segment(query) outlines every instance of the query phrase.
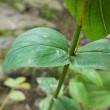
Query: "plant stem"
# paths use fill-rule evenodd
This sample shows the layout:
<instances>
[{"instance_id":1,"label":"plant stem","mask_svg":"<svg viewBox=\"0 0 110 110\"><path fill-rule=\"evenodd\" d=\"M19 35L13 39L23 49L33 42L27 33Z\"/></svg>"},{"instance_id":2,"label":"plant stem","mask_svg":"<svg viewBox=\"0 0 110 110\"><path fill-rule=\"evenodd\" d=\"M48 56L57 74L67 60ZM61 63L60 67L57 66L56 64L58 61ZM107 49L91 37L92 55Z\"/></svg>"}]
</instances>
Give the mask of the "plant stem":
<instances>
[{"instance_id":1,"label":"plant stem","mask_svg":"<svg viewBox=\"0 0 110 110\"><path fill-rule=\"evenodd\" d=\"M60 90L65 78L67 72L69 67L69 63L68 65L65 65L63 69L62 74L59 81L56 91L52 99L51 100L48 110L52 110L52 109L54 102L53 98L57 98L58 95ZM70 57L71 56L74 56L75 54L75 49L77 45L78 40L80 35L81 29L81 27L77 25L77 27L76 27L73 39L71 45L69 52Z\"/></svg>"},{"instance_id":2,"label":"plant stem","mask_svg":"<svg viewBox=\"0 0 110 110\"><path fill-rule=\"evenodd\" d=\"M77 45L80 34L81 30L81 27L77 25L76 29L75 30L74 36L71 44L70 51L69 52L70 56L74 56L75 54L75 49Z\"/></svg>"},{"instance_id":3,"label":"plant stem","mask_svg":"<svg viewBox=\"0 0 110 110\"><path fill-rule=\"evenodd\" d=\"M14 89L11 89L11 90L3 102L0 107L0 110L3 110L4 107L8 101L10 93L13 92Z\"/></svg>"}]
</instances>

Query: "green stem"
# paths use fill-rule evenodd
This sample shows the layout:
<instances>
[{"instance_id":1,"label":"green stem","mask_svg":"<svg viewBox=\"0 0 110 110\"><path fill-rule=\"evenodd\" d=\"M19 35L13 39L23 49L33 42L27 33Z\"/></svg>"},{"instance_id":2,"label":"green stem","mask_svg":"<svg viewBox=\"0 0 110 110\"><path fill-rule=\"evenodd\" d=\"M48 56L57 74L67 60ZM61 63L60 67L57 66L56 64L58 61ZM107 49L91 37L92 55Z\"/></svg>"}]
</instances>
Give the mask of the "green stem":
<instances>
[{"instance_id":1,"label":"green stem","mask_svg":"<svg viewBox=\"0 0 110 110\"><path fill-rule=\"evenodd\" d=\"M75 49L77 45L80 34L81 30L81 27L77 25L76 29L75 30L74 36L71 44L70 51L69 52L70 56L74 56L75 54Z\"/></svg>"},{"instance_id":2,"label":"green stem","mask_svg":"<svg viewBox=\"0 0 110 110\"><path fill-rule=\"evenodd\" d=\"M76 54L77 51L79 46L81 36L81 32L77 43L77 45L74 53Z\"/></svg>"},{"instance_id":3,"label":"green stem","mask_svg":"<svg viewBox=\"0 0 110 110\"><path fill-rule=\"evenodd\" d=\"M63 83L67 72L69 67L69 63L68 65L65 65L63 69L62 74L59 81L58 86L54 95L52 99L51 100L48 110L52 110L52 109L54 102L53 98L57 98L58 95ZM81 30L80 26L77 25L76 29L75 30L74 36L72 42L69 52L70 57L71 56L74 56L75 54L75 49L77 45L78 40L80 35Z\"/></svg>"},{"instance_id":4,"label":"green stem","mask_svg":"<svg viewBox=\"0 0 110 110\"><path fill-rule=\"evenodd\" d=\"M7 102L8 102L10 93L13 92L14 89L11 89L11 90L3 102L0 107L0 110L4 110L3 109Z\"/></svg>"}]
</instances>

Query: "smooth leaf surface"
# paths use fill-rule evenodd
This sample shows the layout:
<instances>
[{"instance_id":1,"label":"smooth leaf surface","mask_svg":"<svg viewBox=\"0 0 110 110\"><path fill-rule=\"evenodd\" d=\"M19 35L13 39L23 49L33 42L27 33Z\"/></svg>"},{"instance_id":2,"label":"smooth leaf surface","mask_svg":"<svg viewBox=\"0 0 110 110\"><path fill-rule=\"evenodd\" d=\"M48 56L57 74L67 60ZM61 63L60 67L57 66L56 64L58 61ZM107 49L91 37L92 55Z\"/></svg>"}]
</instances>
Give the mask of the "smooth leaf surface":
<instances>
[{"instance_id":1,"label":"smooth leaf surface","mask_svg":"<svg viewBox=\"0 0 110 110\"><path fill-rule=\"evenodd\" d=\"M79 74L85 79L93 83L94 84L96 84L98 86L102 86L103 84L102 80L99 74L93 69L83 69L75 67L72 65L70 65L69 68L71 70L77 74Z\"/></svg>"},{"instance_id":2,"label":"smooth leaf surface","mask_svg":"<svg viewBox=\"0 0 110 110\"><path fill-rule=\"evenodd\" d=\"M31 87L32 86L28 83L23 83L19 85L16 87L23 89L30 89Z\"/></svg>"},{"instance_id":3,"label":"smooth leaf surface","mask_svg":"<svg viewBox=\"0 0 110 110\"><path fill-rule=\"evenodd\" d=\"M110 70L110 41L105 39L100 40L96 41L95 41L84 46L78 49L76 56L72 58L72 62L73 66L81 68L92 68L106 70Z\"/></svg>"},{"instance_id":4,"label":"smooth leaf surface","mask_svg":"<svg viewBox=\"0 0 110 110\"><path fill-rule=\"evenodd\" d=\"M110 0L87 0L86 6L85 7L85 11L83 17L84 15L83 20L83 28L82 30L83 32L86 36L87 37L92 40L97 40L102 38L108 35L109 33L110 35L110 25L109 27L110 21L110 12L109 14L110 10ZM81 23L81 19L83 7L83 5L86 0L65 0L65 1L67 5L67 7L72 15L73 15L80 26Z\"/></svg>"},{"instance_id":5,"label":"smooth leaf surface","mask_svg":"<svg viewBox=\"0 0 110 110\"><path fill-rule=\"evenodd\" d=\"M11 78L8 78L4 83L5 86L12 88L16 85L16 83L15 79Z\"/></svg>"},{"instance_id":6,"label":"smooth leaf surface","mask_svg":"<svg viewBox=\"0 0 110 110\"><path fill-rule=\"evenodd\" d=\"M54 104L52 110L78 110L78 109L74 103L73 100L65 96L60 96L58 99L54 99ZM48 110L49 104L51 99L49 98L47 98L43 100L40 104L40 110Z\"/></svg>"},{"instance_id":7,"label":"smooth leaf surface","mask_svg":"<svg viewBox=\"0 0 110 110\"><path fill-rule=\"evenodd\" d=\"M75 100L82 106L85 107L87 107L88 101L87 92L85 87L83 83L81 82L76 82L71 80L69 84L69 90L70 94L74 99Z\"/></svg>"},{"instance_id":8,"label":"smooth leaf surface","mask_svg":"<svg viewBox=\"0 0 110 110\"><path fill-rule=\"evenodd\" d=\"M110 88L105 88L107 89L103 88L99 88L94 85L86 84L85 84L87 92L88 92L88 97L89 101L88 108L102 109L107 108L110 106Z\"/></svg>"},{"instance_id":9,"label":"smooth leaf surface","mask_svg":"<svg viewBox=\"0 0 110 110\"><path fill-rule=\"evenodd\" d=\"M52 98L47 98L43 99L40 103L40 110L48 110L51 99ZM53 109L52 108L52 110L53 110Z\"/></svg>"},{"instance_id":10,"label":"smooth leaf surface","mask_svg":"<svg viewBox=\"0 0 110 110\"><path fill-rule=\"evenodd\" d=\"M79 81L78 79L77 82L79 83L83 83L83 85L84 85L87 92L88 101L86 109L87 108L97 109L101 109L108 108L110 105L110 84L109 86L110 82L110 73L101 71L102 72L98 71L98 73L100 76L103 82L103 86L101 87L98 86L93 84L92 83L85 80L84 79ZM81 75L80 78L82 78ZM70 93L73 94L73 92ZM80 92L82 92L81 90Z\"/></svg>"},{"instance_id":11,"label":"smooth leaf surface","mask_svg":"<svg viewBox=\"0 0 110 110\"><path fill-rule=\"evenodd\" d=\"M31 87L29 83L25 83L26 79L25 77L19 77L15 79L11 78L8 78L4 83L4 85L11 88L24 89L29 89Z\"/></svg>"},{"instance_id":12,"label":"smooth leaf surface","mask_svg":"<svg viewBox=\"0 0 110 110\"><path fill-rule=\"evenodd\" d=\"M20 91L16 91L18 90L11 92L9 96L9 98L15 101L21 101L25 100L25 95Z\"/></svg>"},{"instance_id":13,"label":"smooth leaf surface","mask_svg":"<svg viewBox=\"0 0 110 110\"><path fill-rule=\"evenodd\" d=\"M68 9L72 15L73 16L75 17L75 0L65 0L65 2L67 6Z\"/></svg>"},{"instance_id":14,"label":"smooth leaf surface","mask_svg":"<svg viewBox=\"0 0 110 110\"><path fill-rule=\"evenodd\" d=\"M60 102L65 109L63 110L78 110L77 106L75 104L72 99L69 98L65 96L60 96L59 99Z\"/></svg>"},{"instance_id":15,"label":"smooth leaf surface","mask_svg":"<svg viewBox=\"0 0 110 110\"><path fill-rule=\"evenodd\" d=\"M19 84L20 84L26 81L26 78L24 77L20 77L16 78L16 83Z\"/></svg>"},{"instance_id":16,"label":"smooth leaf surface","mask_svg":"<svg viewBox=\"0 0 110 110\"><path fill-rule=\"evenodd\" d=\"M83 77L84 77L94 84L101 87L103 86L103 84L102 80L100 76L95 70L91 69L82 69L82 73Z\"/></svg>"},{"instance_id":17,"label":"smooth leaf surface","mask_svg":"<svg viewBox=\"0 0 110 110\"><path fill-rule=\"evenodd\" d=\"M46 28L40 27L42 28L36 28L28 31L22 34L17 38L12 46L12 47L4 61L3 66L3 70L8 70L18 68L23 66L38 67L49 67L58 66L62 66L66 64L69 64L69 60L66 58L69 56L67 52L68 50L68 44L66 39L65 36L58 32L52 29ZM65 59L67 60L64 60Z\"/></svg>"},{"instance_id":18,"label":"smooth leaf surface","mask_svg":"<svg viewBox=\"0 0 110 110\"><path fill-rule=\"evenodd\" d=\"M108 108L110 105L110 73L108 72L98 71L99 74L103 82L103 87L100 88L94 85L89 84L85 83L86 89L88 93L89 103L89 109L91 107L92 108L99 109Z\"/></svg>"},{"instance_id":19,"label":"smooth leaf surface","mask_svg":"<svg viewBox=\"0 0 110 110\"><path fill-rule=\"evenodd\" d=\"M98 73L100 76L103 82L105 88L109 88L110 90L110 72L98 71Z\"/></svg>"}]
</instances>

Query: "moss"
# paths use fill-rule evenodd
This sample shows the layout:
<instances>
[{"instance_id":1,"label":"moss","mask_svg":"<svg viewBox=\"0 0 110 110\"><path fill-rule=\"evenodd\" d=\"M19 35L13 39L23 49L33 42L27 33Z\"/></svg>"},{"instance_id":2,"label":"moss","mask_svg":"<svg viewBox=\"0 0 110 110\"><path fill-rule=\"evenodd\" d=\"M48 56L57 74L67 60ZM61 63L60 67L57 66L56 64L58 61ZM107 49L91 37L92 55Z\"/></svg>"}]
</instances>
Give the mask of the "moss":
<instances>
[{"instance_id":1,"label":"moss","mask_svg":"<svg viewBox=\"0 0 110 110\"><path fill-rule=\"evenodd\" d=\"M43 9L41 11L40 16L45 19L48 20L52 20L52 11L49 7L48 5L44 5Z\"/></svg>"},{"instance_id":2,"label":"moss","mask_svg":"<svg viewBox=\"0 0 110 110\"><path fill-rule=\"evenodd\" d=\"M12 30L2 29L0 31L0 36L11 36L13 34L13 30L11 31Z\"/></svg>"}]
</instances>

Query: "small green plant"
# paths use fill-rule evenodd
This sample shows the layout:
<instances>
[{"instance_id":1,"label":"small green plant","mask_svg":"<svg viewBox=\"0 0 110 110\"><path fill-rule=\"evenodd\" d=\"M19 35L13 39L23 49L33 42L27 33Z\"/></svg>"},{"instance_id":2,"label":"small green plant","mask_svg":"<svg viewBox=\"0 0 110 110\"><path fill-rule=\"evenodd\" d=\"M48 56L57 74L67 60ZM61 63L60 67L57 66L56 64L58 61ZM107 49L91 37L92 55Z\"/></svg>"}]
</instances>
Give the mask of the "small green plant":
<instances>
[{"instance_id":1,"label":"small green plant","mask_svg":"<svg viewBox=\"0 0 110 110\"><path fill-rule=\"evenodd\" d=\"M26 89L25 90L30 88L31 87L30 84L25 82L26 80L26 78L24 77L19 77L15 79L11 78L8 78L4 83L4 85L12 89L10 91L9 93L3 102L0 107L0 110L3 110L4 106L5 106L9 99L16 101L21 101L25 100L25 96L24 93L17 89L24 89L22 90Z\"/></svg>"},{"instance_id":2,"label":"small green plant","mask_svg":"<svg viewBox=\"0 0 110 110\"><path fill-rule=\"evenodd\" d=\"M64 66L62 73L56 89L57 90L49 89L48 92L55 92L52 94L52 98L47 101L45 101L49 103L42 102L42 103L47 106L43 108L41 105L41 110L63 110L65 109L68 110L84 109L91 108L97 108L99 107L95 107L99 105L100 108L106 108L110 106L110 101L105 101L101 99L105 99L109 96L109 92L108 92L110 88L105 86L102 81L106 76L103 75L102 80L101 79L99 74L95 73L92 69L88 77L88 70L85 70L81 73L86 77L83 80L82 77L78 77L74 79L72 79L69 85L69 90L71 95L75 100L74 104L71 99L70 99L65 96L58 96L64 81L67 72L70 64L74 67L84 68L88 68L106 70L110 70L110 41L102 38L110 34L110 18L109 20L110 14L110 0L65 0L67 7L72 15L76 20L77 24L72 42L70 47L69 48L68 43L64 35L52 29L42 27L33 29L22 34L16 39L3 64L3 70L8 70L13 69L24 66L37 67L45 67ZM83 32L86 36L88 38L92 40L97 40L82 47L78 49L78 47L80 39L80 33ZM107 83L105 79L104 82L106 84L110 82L107 78ZM75 107L74 105L76 101L79 106ZM53 83L55 83L55 78L53 81L53 79L49 82ZM93 103L97 105L96 106L92 106L91 102L95 102ZM93 98L95 97L93 96L98 97L102 96L100 99ZM103 102L100 107L99 99L102 102ZM49 88L50 85L45 86ZM88 91L89 92L91 93L87 95ZM85 81L85 79L88 79L88 81ZM46 93L47 91L48 90L46 90L44 89ZM41 88L43 86L41 83ZM90 91L92 91L93 90L92 94ZM38 79L39 85L40 83ZM89 83L92 82L92 84ZM93 85L96 84L95 86Z\"/></svg>"},{"instance_id":3,"label":"small green plant","mask_svg":"<svg viewBox=\"0 0 110 110\"><path fill-rule=\"evenodd\" d=\"M41 17L47 20L52 20L52 11L49 7L48 5L45 5L41 11L40 14Z\"/></svg>"}]
</instances>

